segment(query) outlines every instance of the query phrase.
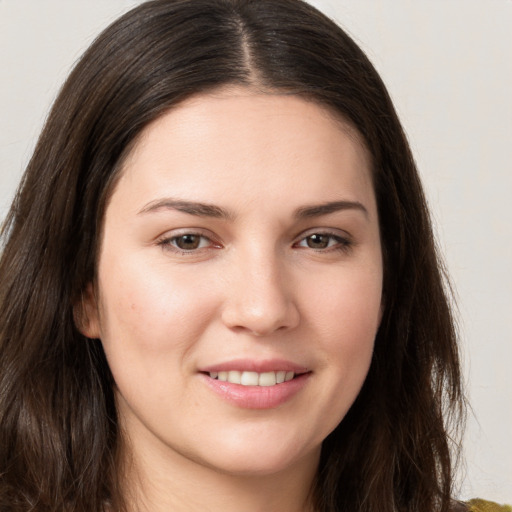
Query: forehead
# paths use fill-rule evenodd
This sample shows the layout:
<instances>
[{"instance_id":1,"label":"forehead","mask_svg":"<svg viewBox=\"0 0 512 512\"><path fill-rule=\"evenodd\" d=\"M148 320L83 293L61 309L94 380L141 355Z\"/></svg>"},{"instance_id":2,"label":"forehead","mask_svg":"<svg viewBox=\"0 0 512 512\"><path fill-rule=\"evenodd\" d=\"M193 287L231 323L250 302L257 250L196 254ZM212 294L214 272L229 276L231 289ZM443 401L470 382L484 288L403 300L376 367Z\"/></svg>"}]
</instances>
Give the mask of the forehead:
<instances>
[{"instance_id":1,"label":"forehead","mask_svg":"<svg viewBox=\"0 0 512 512\"><path fill-rule=\"evenodd\" d=\"M195 95L177 104L146 127L138 137L130 151L130 155L136 154L158 132L162 135L180 135L184 143L188 141L195 145L199 139L207 140L205 135L210 135L212 127L220 136L224 133L234 139L238 138L255 139L264 132L254 132L254 123L263 120L267 127L266 131L270 137L276 134L269 131L273 128L281 132L279 137L292 137L307 132L310 137L317 134L325 137L326 129L336 136L340 131L357 146L369 161L370 156L363 138L357 129L343 115L332 108L314 99L291 93L254 90L253 86L227 86L208 93ZM284 126L287 131L280 131Z\"/></svg>"},{"instance_id":2,"label":"forehead","mask_svg":"<svg viewBox=\"0 0 512 512\"><path fill-rule=\"evenodd\" d=\"M209 201L221 197L225 200L232 196L249 198L263 191L271 196L277 192L295 194L297 200L309 201L308 194L315 195L313 201L338 199L336 185L355 190L373 189L371 177L371 159L359 133L347 122L328 108L296 95L269 93L259 93L243 88L232 88L195 96L179 104L145 128L124 162L117 188L129 186L139 196L148 198L158 190L171 196L187 197L192 194L194 200Z\"/></svg>"}]
</instances>

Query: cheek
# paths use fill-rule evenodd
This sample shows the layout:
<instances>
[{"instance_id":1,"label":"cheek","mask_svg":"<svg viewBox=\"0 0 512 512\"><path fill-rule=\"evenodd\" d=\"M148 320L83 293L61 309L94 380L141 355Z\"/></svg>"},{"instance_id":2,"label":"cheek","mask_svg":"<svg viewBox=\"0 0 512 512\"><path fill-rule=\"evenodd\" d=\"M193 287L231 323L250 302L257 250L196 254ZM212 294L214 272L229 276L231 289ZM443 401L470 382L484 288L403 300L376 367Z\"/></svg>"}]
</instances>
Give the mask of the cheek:
<instances>
[{"instance_id":1,"label":"cheek","mask_svg":"<svg viewBox=\"0 0 512 512\"><path fill-rule=\"evenodd\" d=\"M380 320L382 296L382 275L380 268L353 269L339 272L334 272L323 280L324 286L320 286L320 279L315 280L317 286L309 286L308 302L311 306L311 316L318 325L329 331L330 337L338 335L340 339L365 338L374 336Z\"/></svg>"},{"instance_id":2,"label":"cheek","mask_svg":"<svg viewBox=\"0 0 512 512\"><path fill-rule=\"evenodd\" d=\"M107 350L122 348L126 356L147 358L153 356L173 355L184 351L197 339L217 307L215 295L210 288L199 282L191 281L190 273L170 272L166 265L154 266L149 272L146 266L125 261L121 267L105 266L103 276L103 294L101 298L101 321L102 339Z\"/></svg>"},{"instance_id":3,"label":"cheek","mask_svg":"<svg viewBox=\"0 0 512 512\"><path fill-rule=\"evenodd\" d=\"M333 369L333 379L343 380L343 386L347 386L347 380L350 387L356 394L365 378L371 361L376 333L379 326L381 311L381 297L382 289L380 268L374 270L356 271L341 273L329 280L329 286L317 289L316 293L310 294L308 300L310 307L308 314L308 322L314 326L326 358L325 365Z\"/></svg>"},{"instance_id":4,"label":"cheek","mask_svg":"<svg viewBox=\"0 0 512 512\"><path fill-rule=\"evenodd\" d=\"M130 407L142 413L145 407L150 408L157 417L168 408L171 397L181 407L185 389L177 384L190 382L186 378L193 369L191 354L197 346L216 306L214 296L201 286L191 286L189 275L187 280L174 271L172 278L168 271L155 271L150 272L124 266L122 271L104 272L101 312L102 344L119 393ZM169 382L175 382L177 386L171 386Z\"/></svg>"},{"instance_id":5,"label":"cheek","mask_svg":"<svg viewBox=\"0 0 512 512\"><path fill-rule=\"evenodd\" d=\"M311 345L316 344L317 350L316 373L322 392L314 395L318 413L312 421L312 434L319 444L342 421L358 395L365 380L371 363L375 337L380 319L381 285L380 271L378 266L362 268L351 267L350 269L337 268L327 274L317 274L308 284L309 294L301 294L308 299L303 304L303 317L308 327L307 336Z\"/></svg>"}]
</instances>

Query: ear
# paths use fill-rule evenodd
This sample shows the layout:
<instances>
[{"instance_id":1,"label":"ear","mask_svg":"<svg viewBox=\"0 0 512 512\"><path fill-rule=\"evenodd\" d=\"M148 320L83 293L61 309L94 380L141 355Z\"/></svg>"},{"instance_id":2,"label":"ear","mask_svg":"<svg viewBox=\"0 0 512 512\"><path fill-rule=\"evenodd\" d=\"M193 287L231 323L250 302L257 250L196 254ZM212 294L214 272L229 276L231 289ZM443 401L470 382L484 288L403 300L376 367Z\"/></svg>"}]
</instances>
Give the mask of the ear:
<instances>
[{"instance_id":1,"label":"ear","mask_svg":"<svg viewBox=\"0 0 512 512\"><path fill-rule=\"evenodd\" d=\"M73 313L75 325L79 332L88 338L95 339L101 338L101 332L99 318L98 303L94 287L90 282L82 293L80 297L73 306Z\"/></svg>"}]
</instances>

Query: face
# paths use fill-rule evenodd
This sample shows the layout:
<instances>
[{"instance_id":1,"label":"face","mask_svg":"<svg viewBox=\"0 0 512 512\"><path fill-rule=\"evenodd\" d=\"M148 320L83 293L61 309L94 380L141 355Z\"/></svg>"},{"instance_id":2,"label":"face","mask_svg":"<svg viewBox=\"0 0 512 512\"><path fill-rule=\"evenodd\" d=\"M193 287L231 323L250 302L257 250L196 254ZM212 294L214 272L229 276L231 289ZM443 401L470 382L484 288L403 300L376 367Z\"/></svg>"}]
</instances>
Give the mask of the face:
<instances>
[{"instance_id":1,"label":"face","mask_svg":"<svg viewBox=\"0 0 512 512\"><path fill-rule=\"evenodd\" d=\"M190 98L146 128L124 165L121 176L107 206L95 288L91 289L86 308L89 316L82 331L89 337L100 337L116 383L116 395L121 425L135 451L174 464L194 464L232 474L268 474L303 464L316 465L322 441L343 418L359 392L368 371L381 310L382 260L376 205L367 153L355 132L326 109L298 97L235 89Z\"/></svg>"}]
</instances>

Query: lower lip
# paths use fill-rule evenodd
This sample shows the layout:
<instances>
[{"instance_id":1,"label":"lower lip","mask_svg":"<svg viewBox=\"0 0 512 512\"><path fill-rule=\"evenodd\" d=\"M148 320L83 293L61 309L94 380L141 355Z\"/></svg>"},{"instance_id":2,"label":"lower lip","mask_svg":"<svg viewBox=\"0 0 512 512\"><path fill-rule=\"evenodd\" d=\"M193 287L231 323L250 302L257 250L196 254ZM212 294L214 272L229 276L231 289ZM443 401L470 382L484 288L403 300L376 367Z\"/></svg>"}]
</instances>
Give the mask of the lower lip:
<instances>
[{"instance_id":1,"label":"lower lip","mask_svg":"<svg viewBox=\"0 0 512 512\"><path fill-rule=\"evenodd\" d=\"M235 405L241 408L252 409L270 409L278 407L292 399L303 388L310 377L311 373L304 373L289 381L271 386L246 386L213 379L205 374L201 374L208 386L222 398Z\"/></svg>"}]
</instances>

